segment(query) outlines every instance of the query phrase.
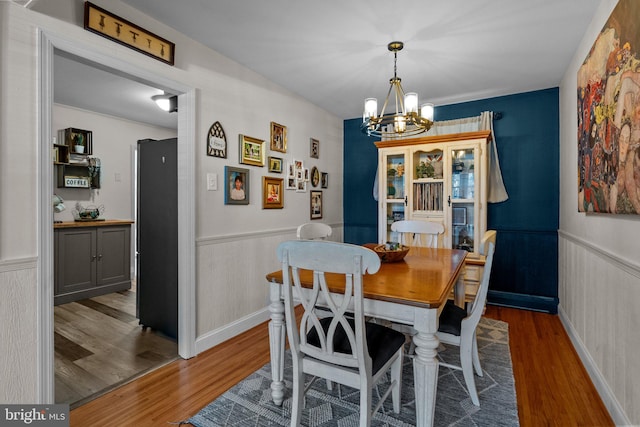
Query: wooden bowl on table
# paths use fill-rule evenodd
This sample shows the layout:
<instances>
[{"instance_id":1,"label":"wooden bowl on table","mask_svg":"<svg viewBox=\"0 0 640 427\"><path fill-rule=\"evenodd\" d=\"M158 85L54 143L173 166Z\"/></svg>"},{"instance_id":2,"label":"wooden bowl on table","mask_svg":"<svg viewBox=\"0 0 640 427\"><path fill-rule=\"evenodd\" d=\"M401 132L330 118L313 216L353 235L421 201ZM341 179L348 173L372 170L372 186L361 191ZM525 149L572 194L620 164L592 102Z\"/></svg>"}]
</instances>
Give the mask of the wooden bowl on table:
<instances>
[{"instance_id":1,"label":"wooden bowl on table","mask_svg":"<svg viewBox=\"0 0 640 427\"><path fill-rule=\"evenodd\" d=\"M372 248L380 258L382 262L387 262L385 263L394 262L398 262L403 260L409 251L410 247L403 245L399 245L398 249L394 249L388 250L385 244L376 245L376 246Z\"/></svg>"}]
</instances>

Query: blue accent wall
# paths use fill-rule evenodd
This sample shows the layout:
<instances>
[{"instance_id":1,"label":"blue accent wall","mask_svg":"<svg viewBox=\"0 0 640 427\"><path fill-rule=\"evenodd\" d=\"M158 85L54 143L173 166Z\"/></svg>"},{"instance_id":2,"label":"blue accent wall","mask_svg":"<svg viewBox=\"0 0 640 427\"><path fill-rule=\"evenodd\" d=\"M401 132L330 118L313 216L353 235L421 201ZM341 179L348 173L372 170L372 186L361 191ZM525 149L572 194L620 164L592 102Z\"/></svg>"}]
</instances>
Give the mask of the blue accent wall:
<instances>
[{"instance_id":1,"label":"blue accent wall","mask_svg":"<svg viewBox=\"0 0 640 427\"><path fill-rule=\"evenodd\" d=\"M493 122L504 183L510 197L507 201L488 205L488 228L498 231L489 297L490 302L557 313L558 283L558 258L557 231L559 224L559 89L554 88L544 90L436 107L434 120L448 120L479 115L483 111L501 112L502 118ZM373 182L377 166L377 152L373 140L360 132L361 118L344 121L344 238L346 242L358 244L377 241L377 204L372 195Z\"/></svg>"}]
</instances>

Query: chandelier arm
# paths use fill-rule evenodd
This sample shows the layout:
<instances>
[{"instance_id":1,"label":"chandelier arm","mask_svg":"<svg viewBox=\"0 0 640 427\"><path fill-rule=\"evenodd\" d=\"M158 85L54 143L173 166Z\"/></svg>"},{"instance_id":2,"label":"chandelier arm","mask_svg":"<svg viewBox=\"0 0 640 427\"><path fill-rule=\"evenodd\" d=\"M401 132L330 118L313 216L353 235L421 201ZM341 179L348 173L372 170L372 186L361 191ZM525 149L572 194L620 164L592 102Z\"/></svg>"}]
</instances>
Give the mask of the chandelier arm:
<instances>
[{"instance_id":1,"label":"chandelier arm","mask_svg":"<svg viewBox=\"0 0 640 427\"><path fill-rule=\"evenodd\" d=\"M393 84L391 84L388 91L384 104L383 104L381 112L379 117L380 117L381 120L384 116L384 113L386 108L388 104L389 98L393 89Z\"/></svg>"}]
</instances>

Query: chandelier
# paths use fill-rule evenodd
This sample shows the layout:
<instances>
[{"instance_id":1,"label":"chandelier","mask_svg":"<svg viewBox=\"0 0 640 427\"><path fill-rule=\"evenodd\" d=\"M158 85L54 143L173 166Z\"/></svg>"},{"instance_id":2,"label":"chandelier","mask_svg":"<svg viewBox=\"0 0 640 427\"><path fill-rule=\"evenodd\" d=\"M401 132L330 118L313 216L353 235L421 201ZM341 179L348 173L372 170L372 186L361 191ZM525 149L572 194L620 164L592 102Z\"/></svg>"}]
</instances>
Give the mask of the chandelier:
<instances>
[{"instance_id":1,"label":"chandelier","mask_svg":"<svg viewBox=\"0 0 640 427\"><path fill-rule=\"evenodd\" d=\"M377 98L365 98L364 106L363 122L360 129L369 136L389 138L396 138L415 135L429 130L433 124L434 105L430 103L425 103L420 106L420 113L418 109L418 94L414 92L405 93L401 85L401 80L397 75L397 52L403 49L403 42L395 41L388 44L388 50L394 53L394 76L390 80L390 87L380 115L377 114ZM389 113L385 115L385 111L392 95L395 106L395 114Z\"/></svg>"}]
</instances>

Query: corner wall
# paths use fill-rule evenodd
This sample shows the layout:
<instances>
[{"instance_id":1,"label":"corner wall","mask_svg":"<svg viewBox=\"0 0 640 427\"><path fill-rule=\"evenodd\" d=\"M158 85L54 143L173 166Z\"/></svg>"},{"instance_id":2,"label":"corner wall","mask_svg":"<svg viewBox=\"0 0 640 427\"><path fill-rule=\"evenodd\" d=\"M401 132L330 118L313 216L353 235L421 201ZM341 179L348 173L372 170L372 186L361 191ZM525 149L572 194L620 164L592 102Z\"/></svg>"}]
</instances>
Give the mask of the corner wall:
<instances>
[{"instance_id":1,"label":"corner wall","mask_svg":"<svg viewBox=\"0 0 640 427\"><path fill-rule=\"evenodd\" d=\"M577 73L592 45L616 4L617 0L603 0L569 66L560 85L560 209L559 254L559 289L561 318L581 358L611 415L616 425L640 425L640 333L640 237L640 215L587 214L578 212L577 163Z\"/></svg>"}]
</instances>

